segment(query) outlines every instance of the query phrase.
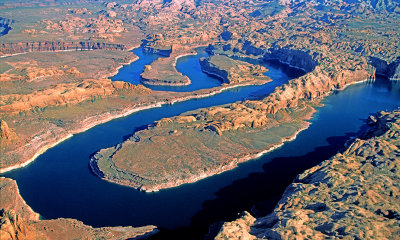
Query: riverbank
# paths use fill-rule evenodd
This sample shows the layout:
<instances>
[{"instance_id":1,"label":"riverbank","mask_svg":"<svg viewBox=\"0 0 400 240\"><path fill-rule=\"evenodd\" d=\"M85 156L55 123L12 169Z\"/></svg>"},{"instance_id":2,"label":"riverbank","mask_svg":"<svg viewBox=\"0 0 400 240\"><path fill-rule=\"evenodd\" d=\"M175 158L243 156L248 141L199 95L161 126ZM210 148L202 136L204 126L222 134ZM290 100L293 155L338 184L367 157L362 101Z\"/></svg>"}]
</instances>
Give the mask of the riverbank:
<instances>
[{"instance_id":1,"label":"riverbank","mask_svg":"<svg viewBox=\"0 0 400 240\"><path fill-rule=\"evenodd\" d=\"M19 193L19 189L15 180L7 178L0 177L0 216L1 224L0 235L1 239L77 239L101 238L114 239L129 239L136 238L145 239L160 232L155 226L133 227L110 227L94 228L83 223L83 222L68 218L60 218L52 220L43 220L39 219L39 214L33 211L26 203Z\"/></svg>"},{"instance_id":2,"label":"riverbank","mask_svg":"<svg viewBox=\"0 0 400 240\"><path fill-rule=\"evenodd\" d=\"M140 82L146 85L155 86L160 86L181 87L190 85L192 83L190 78L177 71L176 67L176 63L179 58L190 55L197 55L191 48L175 52L173 52L167 57L161 57L156 60L149 65L146 65L143 72L140 75Z\"/></svg>"},{"instance_id":3,"label":"riverbank","mask_svg":"<svg viewBox=\"0 0 400 240\"><path fill-rule=\"evenodd\" d=\"M44 135L37 135L35 139L41 139L44 144L37 149L39 150L34 150L33 156L28 157L20 163L0 169L0 173L8 172L19 168L24 167L33 162L36 158L47 150L66 140L74 135L88 130L100 124L119 118L125 117L136 112L148 109L159 107L165 104L172 104L189 100L209 97L220 93L226 90L253 85L264 84L256 81L251 83L232 85L234 86L222 86L211 89L207 89L199 90L191 93L186 93L176 94L179 96L174 96L154 103L146 104L139 106L133 106L130 108L125 109L114 114L109 113L109 112L83 119L77 128L69 130L66 132L62 131L58 132L57 136L48 137L46 132ZM18 152L32 152L28 150L36 147L31 141L19 149L15 150L14 149L13 154L18 154ZM178 95L186 95L181 97Z\"/></svg>"},{"instance_id":4,"label":"riverbank","mask_svg":"<svg viewBox=\"0 0 400 240\"><path fill-rule=\"evenodd\" d=\"M233 168L237 165L238 159L244 155L248 158L282 143L286 139L294 138L298 131L304 128L305 121L311 117L307 111L300 111L306 106L313 109L311 115L316 111L311 105L318 104L334 90L343 90L346 86L374 79L369 71L364 70L336 72L328 75L319 65L315 70L278 88L262 100L248 101L186 113L180 116L156 122L150 127L137 133L130 139L115 147L104 149L95 154L90 164L96 175L106 180L146 191L157 191L161 189L178 186L182 184L196 181ZM263 132L266 136L276 136L280 140L257 136ZM300 88L301 84L312 85L314 89ZM233 139L240 139L247 144L238 143ZM178 159L185 159L183 167ZM151 156L146 155L146 151L153 152ZM179 148L170 149L175 145L179 145ZM130 156L140 156L131 160ZM213 159L212 164L205 159ZM290 126L285 131L280 129ZM209 132L218 134L210 136ZM319 79L323 79L325 83L321 83ZM139 157L146 156L146 160ZM249 144L253 141L258 144ZM202 147L192 147L197 145ZM174 156L172 161L170 156ZM205 151L208 155L204 156Z\"/></svg>"},{"instance_id":5,"label":"riverbank","mask_svg":"<svg viewBox=\"0 0 400 240\"><path fill-rule=\"evenodd\" d=\"M302 131L307 129L309 124L305 124L305 126L299 129L296 133L289 137L282 138L280 143L269 146L269 148L260 152L246 155L231 162L227 165L225 165L221 168L212 170L208 172L205 172L199 175L183 179L179 179L175 181L162 184L155 186L140 186L133 184L129 181L121 181L109 178L100 170L97 164L97 160L94 158L91 159L89 165L93 173L100 178L107 181L121 185L135 188L141 191L148 192L156 192L165 189L171 188L178 187L184 184L188 184L193 183L198 181L236 168L239 164L247 161L256 159L267 153L268 153L282 146L287 142L295 140L297 135Z\"/></svg>"}]
</instances>

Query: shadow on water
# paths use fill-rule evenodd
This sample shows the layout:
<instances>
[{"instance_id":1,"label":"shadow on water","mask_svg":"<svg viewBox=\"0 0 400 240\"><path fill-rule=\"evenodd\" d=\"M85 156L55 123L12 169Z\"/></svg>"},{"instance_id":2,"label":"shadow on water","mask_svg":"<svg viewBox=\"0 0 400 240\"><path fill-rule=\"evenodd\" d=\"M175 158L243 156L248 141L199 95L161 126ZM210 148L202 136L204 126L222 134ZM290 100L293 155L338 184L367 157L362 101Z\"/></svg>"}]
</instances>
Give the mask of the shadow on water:
<instances>
[{"instance_id":1,"label":"shadow on water","mask_svg":"<svg viewBox=\"0 0 400 240\"><path fill-rule=\"evenodd\" d=\"M222 188L215 193L217 199L209 200L203 203L203 208L192 217L191 227L183 228L172 230L162 229L161 233L150 239L168 239L172 238L177 239L203 239L207 233L210 225L219 221L231 221L237 218L239 213L245 210L251 212L253 216L259 217L266 215L272 211L286 189L298 174L306 170L331 157L343 148L345 142L356 135L356 133L346 133L346 136L339 136L329 137L325 140L329 143L329 145L317 147L312 151L301 156L285 157L276 157L269 159L269 154L256 161L262 161L267 162L262 166L263 172L250 173L247 177L233 181L231 185L226 186ZM279 149L278 152L283 150Z\"/></svg>"}]
</instances>

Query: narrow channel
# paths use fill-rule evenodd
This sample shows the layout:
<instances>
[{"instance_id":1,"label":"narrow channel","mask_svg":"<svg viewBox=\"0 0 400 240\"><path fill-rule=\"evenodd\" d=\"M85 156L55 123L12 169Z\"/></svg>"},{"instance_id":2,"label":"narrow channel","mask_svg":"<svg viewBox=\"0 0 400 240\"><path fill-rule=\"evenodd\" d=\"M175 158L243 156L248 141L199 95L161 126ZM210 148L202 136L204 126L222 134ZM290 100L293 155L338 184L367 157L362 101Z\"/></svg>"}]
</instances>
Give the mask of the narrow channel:
<instances>
[{"instance_id":1,"label":"narrow channel","mask_svg":"<svg viewBox=\"0 0 400 240\"><path fill-rule=\"evenodd\" d=\"M91 155L100 149L118 144L140 127L165 117L171 117L190 110L238 101L255 95L268 94L276 87L286 82L292 74L285 74L281 68L268 65L268 74L274 81L261 86L250 86L228 90L208 98L193 100L143 111L95 127L83 133L78 134L44 153L35 161L26 167L2 175L16 180L22 196L31 207L45 219L64 217L75 218L95 227L104 226L130 226L156 225L163 230L161 236L190 233L191 239L202 238L207 231L209 224L217 221L234 219L239 211L250 210L254 204L258 213L262 214L270 212L286 187L296 175L335 154L351 136L355 136L369 114L382 110L392 110L400 105L400 85L381 78L372 83L363 83L354 85L341 92L336 92L326 99L324 107L320 108L311 121L312 125L306 130L299 134L297 138L278 149L257 159L242 164L236 169L190 184L153 193L146 193L107 182L97 178L89 171L88 164ZM199 56L187 56L176 64L178 70L181 63ZM202 74L197 67L188 68L194 74ZM136 61L129 66L137 71Z\"/></svg>"}]
</instances>

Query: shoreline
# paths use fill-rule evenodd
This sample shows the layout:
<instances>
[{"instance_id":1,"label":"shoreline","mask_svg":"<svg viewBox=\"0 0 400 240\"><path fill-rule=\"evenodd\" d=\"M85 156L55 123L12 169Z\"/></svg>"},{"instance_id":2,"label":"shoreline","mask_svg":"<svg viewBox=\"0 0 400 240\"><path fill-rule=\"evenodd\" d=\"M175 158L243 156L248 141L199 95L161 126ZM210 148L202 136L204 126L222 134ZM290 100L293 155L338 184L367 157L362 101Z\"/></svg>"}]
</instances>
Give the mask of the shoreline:
<instances>
[{"instance_id":1,"label":"shoreline","mask_svg":"<svg viewBox=\"0 0 400 240\"><path fill-rule=\"evenodd\" d=\"M230 80L226 78L225 78L217 73L214 73L210 71L204 70L206 69L201 68L201 71L208 75L209 75L213 77L217 78L223 82L221 83L229 83Z\"/></svg>"},{"instance_id":2,"label":"shoreline","mask_svg":"<svg viewBox=\"0 0 400 240\"><path fill-rule=\"evenodd\" d=\"M224 82L221 86L215 87L218 88L207 93L200 94L193 92L191 92L193 95L186 96L169 99L165 99L159 102L154 103L140 106L133 106L133 108L128 108L124 110L120 113L115 115L106 117L103 119L96 121L77 129L71 130L67 132L65 136L56 141L49 140L50 142L41 147L36 151L35 151L34 155L27 160L21 163L15 164L4 168L0 168L0 174L2 174L14 170L25 167L34 161L38 157L49 149L68 139L74 135L80 133L84 132L96 126L118 118L125 117L139 111L145 110L158 107L162 107L163 105L170 104L187 101L189 100L209 97L218 94L222 93L224 91L235 88L240 87L255 85L261 85L265 84L258 81L254 81L242 84L238 84L224 87ZM372 79L365 79L363 80L354 82L346 84L342 89L336 89L339 90L344 90L347 86L359 83L365 82ZM91 116L82 120L84 122L91 118L100 117L98 116ZM126 65L131 63L125 63L118 67L119 69ZM136 61L140 58L135 55L137 59L131 61L133 62ZM25 145L20 148L23 148L30 144L30 142ZM72 51L70 50L59 50L62 51ZM329 91L326 95L330 95ZM288 64L287 65L292 67L292 65ZM193 55L192 53L187 55ZM200 91L205 89L200 89ZM110 113L106 112L105 114ZM118 69L116 72L118 73ZM17 151L17 149L13 151Z\"/></svg>"},{"instance_id":3,"label":"shoreline","mask_svg":"<svg viewBox=\"0 0 400 240\"><path fill-rule=\"evenodd\" d=\"M103 76L103 78L111 78L118 74L119 70L124 67L124 66L129 65L138 60L139 60L139 57L131 51L133 51L135 49L140 47L140 44L133 46L127 49L127 52L131 52L134 56L131 60L125 63L123 63L119 66L112 72Z\"/></svg>"},{"instance_id":4,"label":"shoreline","mask_svg":"<svg viewBox=\"0 0 400 240\"><path fill-rule=\"evenodd\" d=\"M190 78L188 82L184 83L170 83L164 82L157 80L150 80L145 78L141 76L140 77L140 83L144 85L144 86L148 85L149 86L158 86L175 87L182 87L189 86L191 83Z\"/></svg>"},{"instance_id":5,"label":"shoreline","mask_svg":"<svg viewBox=\"0 0 400 240\"><path fill-rule=\"evenodd\" d=\"M140 81L143 85L154 86L162 86L179 87L183 87L188 86L193 83L192 82L190 78L183 74L179 72L176 68L177 61L181 58L187 56L197 55L198 53L196 49L201 47L205 47L208 45L196 45L196 46L189 48L190 52L180 54L176 56L174 62L172 63L172 67L174 68L176 72L181 74L182 76L186 77L187 81L183 83L169 83L163 82L159 80L155 80L144 78L142 75L143 73L140 74ZM155 82L157 83L153 83L153 81Z\"/></svg>"},{"instance_id":6,"label":"shoreline","mask_svg":"<svg viewBox=\"0 0 400 240\"><path fill-rule=\"evenodd\" d=\"M179 179L172 181L174 182L160 184L152 187L140 186L135 186L127 181L119 181L115 180L105 177L104 173L99 169L97 163L97 159L92 158L89 163L89 166L93 174L105 181L116 184L133 188L140 191L147 192L145 193L159 192L160 190L169 189L181 186L181 185L194 183L203 179L229 171L237 168L240 163L243 163L251 160L255 160L266 154L275 150L283 146L287 142L295 140L300 133L308 128L312 123L307 122L304 127L299 128L293 135L281 139L281 142L273 144L266 149L259 152L247 155L239 158L235 158L232 162L220 168L215 169L196 175L183 179ZM311 114L312 115L317 111L314 109Z\"/></svg>"},{"instance_id":7,"label":"shoreline","mask_svg":"<svg viewBox=\"0 0 400 240\"><path fill-rule=\"evenodd\" d=\"M141 75L140 73L140 81L143 85L154 86L162 86L179 87L183 87L188 86L193 83L192 82L190 78L185 75L184 75L177 70L176 68L176 64L179 58L186 56L195 55L197 55L196 51L195 53L191 52L192 53L186 53L176 56L174 61L172 65L176 72L181 74L182 76L186 77L187 81L183 83L169 83L158 80L147 79L142 76L143 72Z\"/></svg>"},{"instance_id":8,"label":"shoreline","mask_svg":"<svg viewBox=\"0 0 400 240\"><path fill-rule=\"evenodd\" d=\"M109 116L103 119L96 121L77 129L71 130L63 137L56 141L51 142L51 139L49 144L43 146L36 151L34 155L27 160L21 163L15 164L4 168L0 168L0 174L4 173L21 168L25 167L34 161L38 157L49 149L68 139L74 135L80 133L84 132L96 126L110 121L116 119L120 118L125 117L139 111L160 107L164 105L177 103L186 101L194 99L206 98L223 92L224 91L235 88L253 85L263 85L251 82L247 84L241 84L223 87L216 87L219 88L207 93L201 94L196 93L192 95L180 97L176 97L175 99L165 99L161 101L154 103L145 105L137 106L123 110L123 112L115 115ZM91 116L82 120L84 122L91 118L97 118L100 116ZM24 148L28 145L30 145L30 141L28 143L20 148ZM108 112L102 113L107 114ZM13 151L17 151L17 149Z\"/></svg>"},{"instance_id":9,"label":"shoreline","mask_svg":"<svg viewBox=\"0 0 400 240\"><path fill-rule=\"evenodd\" d=\"M89 161L89 166L93 174L102 179L109 182L133 188L142 191L149 193L152 192L157 192L161 190L166 189L177 187L184 184L193 183L198 181L233 169L237 167L241 163L248 161L257 159L265 154L277 149L282 146L287 142L292 141L296 139L299 133L309 128L312 123L306 120L310 120L317 111L314 107L313 110L302 120L306 121L305 126L298 129L293 135L288 137L282 138L280 143L272 144L269 148L254 154L249 154L243 157L234 160L221 168L212 170L207 173L204 173L184 179L175 180L171 183L163 183L156 186L155 187L137 186L127 181L119 181L111 179L106 177L102 171L98 168L97 163L97 159L93 158ZM351 83L345 84L342 89L336 89L341 91L345 89L347 86L354 85L366 82L372 79L362 79L364 80L355 81ZM331 91L326 93L326 95L320 100L322 101L331 94L332 90Z\"/></svg>"}]
</instances>

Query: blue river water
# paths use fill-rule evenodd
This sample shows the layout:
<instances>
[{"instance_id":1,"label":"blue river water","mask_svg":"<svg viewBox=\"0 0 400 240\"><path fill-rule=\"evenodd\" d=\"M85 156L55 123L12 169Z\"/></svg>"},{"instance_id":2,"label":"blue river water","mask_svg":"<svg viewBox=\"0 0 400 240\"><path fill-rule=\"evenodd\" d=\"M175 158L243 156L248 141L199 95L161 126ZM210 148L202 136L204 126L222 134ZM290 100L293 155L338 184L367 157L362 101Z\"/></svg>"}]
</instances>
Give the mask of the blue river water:
<instances>
[{"instance_id":1,"label":"blue river water","mask_svg":"<svg viewBox=\"0 0 400 240\"><path fill-rule=\"evenodd\" d=\"M400 84L381 79L371 83L362 83L351 86L343 91L334 93L325 100L325 106L320 108L311 121L312 125L306 130L300 133L294 141L286 143L282 147L255 160L249 161L230 171L190 184L153 193L145 193L126 187L106 182L94 176L88 168L89 157L100 149L118 144L137 129L165 117L171 117L190 110L233 102L270 93L273 89L299 74L293 69L282 68L277 65L268 64L268 74L274 81L261 86L250 86L228 90L208 98L193 100L143 111L98 126L79 134L48 150L28 166L2 175L16 180L22 196L28 204L45 219L64 217L75 218L95 227L104 226L140 226L152 224L162 228L160 239L179 235L183 238L190 233L191 239L202 238L211 223L222 220L231 220L244 210L250 210L256 205L256 213L263 214L268 213L274 206L286 187L296 175L335 154L349 138L356 135L369 115L380 110L391 110L400 106ZM112 79L116 80L136 81L144 65L151 63L157 56L142 54L142 59L121 69L120 73ZM192 79L202 74L198 65L198 56L188 56L178 60L177 69ZM122 76L132 76L129 80Z\"/></svg>"},{"instance_id":2,"label":"blue river water","mask_svg":"<svg viewBox=\"0 0 400 240\"><path fill-rule=\"evenodd\" d=\"M145 85L147 87L153 90L165 91L186 92L191 92L196 90L210 88L222 85L220 80L209 76L201 71L201 68L199 63L199 59L203 57L207 57L208 55L203 48L196 49L197 55L184 56L177 59L176 69L184 75L188 76L191 80L191 84L186 86L167 86ZM122 69L111 79L115 81L118 80L125 81L129 82L133 84L140 84L140 75L143 71L144 66L148 65L157 59L162 56L154 54L143 52L141 47L133 50L133 53L140 58L133 64L127 66Z\"/></svg>"}]
</instances>

